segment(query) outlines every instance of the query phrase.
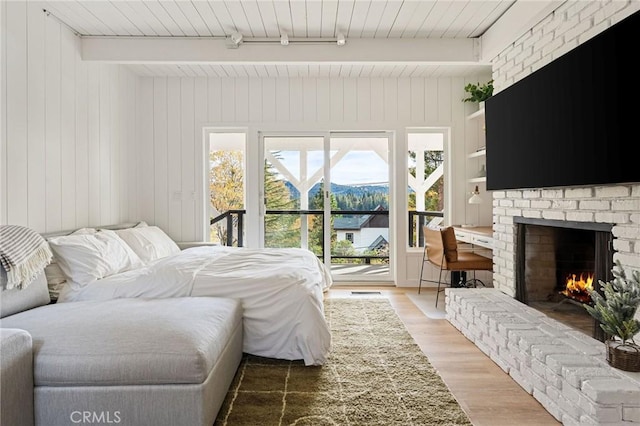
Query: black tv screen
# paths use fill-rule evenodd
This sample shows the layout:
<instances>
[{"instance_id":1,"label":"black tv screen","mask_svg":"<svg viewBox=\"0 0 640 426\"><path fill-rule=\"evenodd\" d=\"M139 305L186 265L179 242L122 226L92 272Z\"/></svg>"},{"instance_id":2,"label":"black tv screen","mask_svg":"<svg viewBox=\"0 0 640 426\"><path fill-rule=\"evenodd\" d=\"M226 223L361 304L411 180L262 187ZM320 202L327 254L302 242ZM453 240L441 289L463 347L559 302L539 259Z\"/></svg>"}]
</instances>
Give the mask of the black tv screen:
<instances>
[{"instance_id":1,"label":"black tv screen","mask_svg":"<svg viewBox=\"0 0 640 426\"><path fill-rule=\"evenodd\" d=\"M487 190L536 188L640 182L640 156L636 154L640 139L640 109L637 105L640 70L633 64L640 45L640 12L637 12L526 77L487 99L485 111Z\"/></svg>"}]
</instances>

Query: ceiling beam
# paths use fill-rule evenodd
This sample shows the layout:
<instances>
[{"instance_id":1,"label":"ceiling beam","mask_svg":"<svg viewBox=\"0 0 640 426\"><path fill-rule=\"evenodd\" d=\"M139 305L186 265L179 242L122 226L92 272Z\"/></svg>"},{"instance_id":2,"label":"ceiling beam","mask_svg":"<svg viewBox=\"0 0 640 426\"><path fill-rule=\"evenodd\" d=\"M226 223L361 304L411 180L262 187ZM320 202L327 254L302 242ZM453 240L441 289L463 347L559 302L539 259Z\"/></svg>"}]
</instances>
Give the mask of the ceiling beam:
<instances>
[{"instance_id":1,"label":"ceiling beam","mask_svg":"<svg viewBox=\"0 0 640 426\"><path fill-rule=\"evenodd\" d=\"M430 63L434 64L479 65L479 39L348 39L343 47L330 42L291 42L286 46L281 45L279 39L270 41L263 39L257 40L247 39L238 48L227 48L225 40L218 38L185 38L119 37L82 37L82 60L137 64L167 63L171 64L188 63L227 63L232 64L255 63L332 63L337 62L360 63Z\"/></svg>"}]
</instances>

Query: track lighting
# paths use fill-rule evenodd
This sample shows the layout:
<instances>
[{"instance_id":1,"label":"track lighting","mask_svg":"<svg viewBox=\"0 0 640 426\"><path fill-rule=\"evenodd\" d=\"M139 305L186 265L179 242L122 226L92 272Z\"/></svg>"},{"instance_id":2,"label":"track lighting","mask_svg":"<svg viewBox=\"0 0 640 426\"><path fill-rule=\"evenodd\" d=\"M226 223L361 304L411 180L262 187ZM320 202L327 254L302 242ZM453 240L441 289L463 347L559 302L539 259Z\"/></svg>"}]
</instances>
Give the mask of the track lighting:
<instances>
[{"instance_id":1,"label":"track lighting","mask_svg":"<svg viewBox=\"0 0 640 426\"><path fill-rule=\"evenodd\" d=\"M340 47L346 45L346 39L343 33L338 33L336 38L296 38L290 39L286 32L282 31L279 39L275 38L259 38L253 37L245 38L239 31L235 31L226 37L225 40L226 47L230 49L237 49L243 44L269 45L278 44L285 46L292 44L297 44L318 45L328 43L336 45Z\"/></svg>"},{"instance_id":2,"label":"track lighting","mask_svg":"<svg viewBox=\"0 0 640 426\"><path fill-rule=\"evenodd\" d=\"M239 46L243 41L243 35L240 33L236 31L226 38L226 44L227 48L238 48Z\"/></svg>"}]
</instances>

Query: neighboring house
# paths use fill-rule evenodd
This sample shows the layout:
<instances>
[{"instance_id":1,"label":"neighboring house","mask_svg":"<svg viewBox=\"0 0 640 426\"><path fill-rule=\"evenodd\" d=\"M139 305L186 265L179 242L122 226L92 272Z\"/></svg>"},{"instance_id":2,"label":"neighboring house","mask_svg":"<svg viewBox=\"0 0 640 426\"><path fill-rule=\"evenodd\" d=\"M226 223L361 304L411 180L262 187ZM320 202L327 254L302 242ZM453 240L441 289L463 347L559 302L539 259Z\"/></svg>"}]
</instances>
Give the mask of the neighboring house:
<instances>
[{"instance_id":1,"label":"neighboring house","mask_svg":"<svg viewBox=\"0 0 640 426\"><path fill-rule=\"evenodd\" d=\"M333 220L333 227L337 234L337 240L340 241L346 240L351 242L356 251L361 252L368 250L373 250L388 246L389 232L389 215L351 215L344 217L335 217ZM384 211L381 207L377 207L375 211Z\"/></svg>"}]
</instances>

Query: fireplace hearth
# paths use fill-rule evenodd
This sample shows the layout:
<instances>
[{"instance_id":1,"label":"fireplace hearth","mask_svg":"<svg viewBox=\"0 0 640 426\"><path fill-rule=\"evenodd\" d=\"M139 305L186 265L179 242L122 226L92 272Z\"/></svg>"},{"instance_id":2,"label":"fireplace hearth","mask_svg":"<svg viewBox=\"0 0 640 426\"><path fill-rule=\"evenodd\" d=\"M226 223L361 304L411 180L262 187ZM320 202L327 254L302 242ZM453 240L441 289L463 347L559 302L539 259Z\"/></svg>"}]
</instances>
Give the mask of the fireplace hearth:
<instances>
[{"instance_id":1,"label":"fireplace hearth","mask_svg":"<svg viewBox=\"0 0 640 426\"><path fill-rule=\"evenodd\" d=\"M516 247L516 299L567 325L601 341L605 339L604 334L597 323L584 309L583 304L590 303L589 289L593 288L599 291L599 280L605 281L610 280L613 263L611 224L536 219L520 217L514 219L517 234Z\"/></svg>"}]
</instances>

